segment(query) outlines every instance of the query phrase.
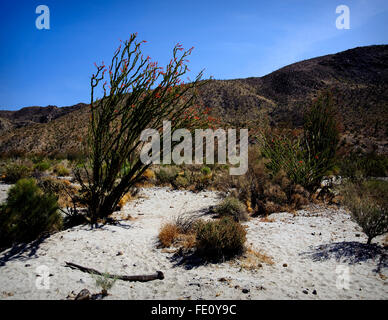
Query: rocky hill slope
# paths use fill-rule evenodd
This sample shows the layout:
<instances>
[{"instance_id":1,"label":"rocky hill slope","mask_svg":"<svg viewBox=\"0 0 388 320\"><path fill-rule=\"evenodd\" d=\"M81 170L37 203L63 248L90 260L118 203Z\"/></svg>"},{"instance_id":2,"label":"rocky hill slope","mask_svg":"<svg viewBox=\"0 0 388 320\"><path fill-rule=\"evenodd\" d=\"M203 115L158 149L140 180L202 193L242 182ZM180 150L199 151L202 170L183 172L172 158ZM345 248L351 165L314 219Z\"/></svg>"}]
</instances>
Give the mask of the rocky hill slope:
<instances>
[{"instance_id":1,"label":"rocky hill slope","mask_svg":"<svg viewBox=\"0 0 388 320\"><path fill-rule=\"evenodd\" d=\"M375 146L379 153L388 153L388 45L377 45L373 46L360 47L295 63L287 66L262 77L228 80L212 80L200 89L200 99L202 104L211 108L220 119L238 126L254 126L258 118L267 114L272 125L285 125L294 127L302 124L304 110L321 91L328 89L332 90L344 127L344 138L348 144L368 150ZM60 108L50 106L45 108L39 107L24 108L16 112L0 111L0 153L24 152L65 153L79 150L81 137L85 135L88 116L88 110L84 104L79 104L72 107Z\"/></svg>"}]
</instances>

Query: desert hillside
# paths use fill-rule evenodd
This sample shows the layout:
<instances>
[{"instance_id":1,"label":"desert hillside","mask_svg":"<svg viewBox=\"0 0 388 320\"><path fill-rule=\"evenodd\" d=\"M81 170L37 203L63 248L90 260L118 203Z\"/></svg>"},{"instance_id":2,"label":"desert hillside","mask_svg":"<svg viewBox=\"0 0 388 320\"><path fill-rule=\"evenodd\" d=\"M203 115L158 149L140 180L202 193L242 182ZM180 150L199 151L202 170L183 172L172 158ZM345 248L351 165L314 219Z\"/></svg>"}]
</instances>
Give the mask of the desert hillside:
<instances>
[{"instance_id":1,"label":"desert hillside","mask_svg":"<svg viewBox=\"0 0 388 320\"><path fill-rule=\"evenodd\" d=\"M348 144L367 150L376 146L379 153L388 154L388 45L377 45L373 46L360 47L333 54L302 61L287 66L265 76L230 80L212 80L200 89L200 100L203 105L211 108L213 113L223 120L237 126L254 126L258 117L267 114L272 125L300 126L302 122L303 111L322 90L329 89L333 91L338 109L344 126L344 138ZM24 108L18 111L0 111L0 153L29 152L38 153L42 152L47 153L76 152L80 150L80 140L85 135L88 117L86 105L81 103L71 107L60 108L51 106L47 107L34 107Z\"/></svg>"}]
</instances>

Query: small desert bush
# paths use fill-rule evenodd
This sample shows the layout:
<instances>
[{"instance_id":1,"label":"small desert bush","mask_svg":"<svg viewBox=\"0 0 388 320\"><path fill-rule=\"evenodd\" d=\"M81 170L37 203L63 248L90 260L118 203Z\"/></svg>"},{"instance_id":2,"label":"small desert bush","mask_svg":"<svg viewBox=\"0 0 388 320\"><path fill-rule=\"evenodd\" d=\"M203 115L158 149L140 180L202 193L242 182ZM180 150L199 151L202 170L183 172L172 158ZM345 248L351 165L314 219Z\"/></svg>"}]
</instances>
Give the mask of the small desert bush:
<instances>
[{"instance_id":1,"label":"small desert bush","mask_svg":"<svg viewBox=\"0 0 388 320\"><path fill-rule=\"evenodd\" d=\"M211 174L211 169L207 166L205 166L201 168L201 172L205 175L207 175Z\"/></svg>"},{"instance_id":2,"label":"small desert bush","mask_svg":"<svg viewBox=\"0 0 388 320\"><path fill-rule=\"evenodd\" d=\"M246 231L242 225L229 217L225 217L219 220L202 222L198 224L196 236L196 253L207 260L219 260L231 258L242 253L244 249L244 244L246 240Z\"/></svg>"},{"instance_id":3,"label":"small desert bush","mask_svg":"<svg viewBox=\"0 0 388 320\"><path fill-rule=\"evenodd\" d=\"M160 167L158 171L155 172L156 176L157 179L160 184L172 184L175 180L178 175L179 171L177 167L173 166L163 166L165 167Z\"/></svg>"},{"instance_id":4,"label":"small desert bush","mask_svg":"<svg viewBox=\"0 0 388 320\"><path fill-rule=\"evenodd\" d=\"M30 177L32 173L32 168L29 166L25 164L21 163L10 163L5 167L3 180L7 183L15 183L19 180L25 178Z\"/></svg>"},{"instance_id":5,"label":"small desert bush","mask_svg":"<svg viewBox=\"0 0 388 320\"><path fill-rule=\"evenodd\" d=\"M158 237L161 246L164 247L169 247L174 243L180 232L178 226L175 224L170 222L168 223L163 224L159 232Z\"/></svg>"},{"instance_id":6,"label":"small desert bush","mask_svg":"<svg viewBox=\"0 0 388 320\"><path fill-rule=\"evenodd\" d=\"M70 172L71 171L62 164L56 164L54 167L53 172L58 176L69 176Z\"/></svg>"},{"instance_id":7,"label":"small desert bush","mask_svg":"<svg viewBox=\"0 0 388 320\"><path fill-rule=\"evenodd\" d=\"M0 247L10 246L14 243L31 241L36 239L45 232L49 232L61 229L62 221L60 214L58 212L58 205L56 196L53 194L46 194L39 188L34 179L20 179L9 191L5 204L1 206L0 213Z\"/></svg>"},{"instance_id":8,"label":"small desert bush","mask_svg":"<svg viewBox=\"0 0 388 320\"><path fill-rule=\"evenodd\" d=\"M220 217L231 217L236 221L245 221L248 219L248 215L246 211L245 205L236 198L234 197L226 197L220 204L216 206L215 211Z\"/></svg>"},{"instance_id":9,"label":"small desert bush","mask_svg":"<svg viewBox=\"0 0 388 320\"><path fill-rule=\"evenodd\" d=\"M275 212L296 210L309 203L309 193L300 185L294 183L283 170L279 170L275 175L266 167L267 159L263 158L257 148L253 147L249 151L249 159L248 170L245 175L236 177L231 177L229 184L232 189L231 195L246 204L248 210L254 215L266 215Z\"/></svg>"},{"instance_id":10,"label":"small desert bush","mask_svg":"<svg viewBox=\"0 0 388 320\"><path fill-rule=\"evenodd\" d=\"M195 237L199 221L196 217L189 215L180 215L173 220L162 225L160 229L158 237L160 246L163 247L169 247L173 245L178 247L182 247L185 249L189 249L195 246Z\"/></svg>"},{"instance_id":11,"label":"small desert bush","mask_svg":"<svg viewBox=\"0 0 388 320\"><path fill-rule=\"evenodd\" d=\"M49 170L51 166L51 163L50 162L46 160L43 160L39 162L34 165L34 169L39 171L42 172Z\"/></svg>"},{"instance_id":12,"label":"small desert bush","mask_svg":"<svg viewBox=\"0 0 388 320\"><path fill-rule=\"evenodd\" d=\"M117 278L111 276L109 273L106 272L102 274L92 274L93 279L94 277L96 287L99 288L101 288L101 294L104 296L108 295L108 291L112 288L117 280Z\"/></svg>"},{"instance_id":13,"label":"small desert bush","mask_svg":"<svg viewBox=\"0 0 388 320\"><path fill-rule=\"evenodd\" d=\"M79 187L72 185L68 180L58 179L48 176L49 177L44 177L38 180L38 186L46 193L51 194L55 194L58 198L58 204L61 208L72 207L74 204L73 200L77 197L79 191Z\"/></svg>"},{"instance_id":14,"label":"small desert bush","mask_svg":"<svg viewBox=\"0 0 388 320\"><path fill-rule=\"evenodd\" d=\"M357 153L355 152L345 156L338 160L339 171L341 176L348 177L352 179L362 178L367 177L384 177L388 175L388 157L384 155L379 155L373 152L367 154Z\"/></svg>"},{"instance_id":15,"label":"small desert bush","mask_svg":"<svg viewBox=\"0 0 388 320\"><path fill-rule=\"evenodd\" d=\"M348 207L354 220L359 224L367 236L368 238L367 243L370 244L372 239L387 232L388 232L388 181L371 180L356 184L351 182L346 183L341 190L344 204Z\"/></svg>"}]
</instances>

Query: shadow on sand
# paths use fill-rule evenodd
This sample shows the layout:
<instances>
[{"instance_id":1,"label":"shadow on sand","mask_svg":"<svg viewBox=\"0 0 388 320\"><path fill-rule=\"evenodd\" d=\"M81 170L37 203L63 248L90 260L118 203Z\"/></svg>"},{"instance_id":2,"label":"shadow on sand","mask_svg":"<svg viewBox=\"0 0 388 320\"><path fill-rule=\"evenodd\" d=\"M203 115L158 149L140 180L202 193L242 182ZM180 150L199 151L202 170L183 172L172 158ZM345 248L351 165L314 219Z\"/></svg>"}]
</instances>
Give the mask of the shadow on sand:
<instances>
[{"instance_id":1,"label":"shadow on sand","mask_svg":"<svg viewBox=\"0 0 388 320\"><path fill-rule=\"evenodd\" d=\"M335 242L337 243L326 244L315 247L312 251L299 254L310 258L314 261L323 261L331 259L334 259L339 262L344 262L352 265L357 263L364 262L368 260L373 260L377 261L376 269L372 270L375 272L380 272L382 268L388 268L388 248L374 244L368 244L357 242Z\"/></svg>"},{"instance_id":2,"label":"shadow on sand","mask_svg":"<svg viewBox=\"0 0 388 320\"><path fill-rule=\"evenodd\" d=\"M0 253L0 267L5 266L7 262L20 259L22 261L32 257L36 259L36 253L42 243L51 235L45 234L39 238L27 244L23 243L15 245L11 249L6 249Z\"/></svg>"}]
</instances>

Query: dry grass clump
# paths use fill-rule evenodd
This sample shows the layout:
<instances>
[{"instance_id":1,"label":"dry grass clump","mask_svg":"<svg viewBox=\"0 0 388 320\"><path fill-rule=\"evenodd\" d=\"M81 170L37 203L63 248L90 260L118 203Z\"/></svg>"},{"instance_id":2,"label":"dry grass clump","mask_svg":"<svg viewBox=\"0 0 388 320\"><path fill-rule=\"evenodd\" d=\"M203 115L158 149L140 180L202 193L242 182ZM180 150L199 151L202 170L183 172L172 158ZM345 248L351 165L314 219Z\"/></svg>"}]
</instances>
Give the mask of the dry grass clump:
<instances>
[{"instance_id":1,"label":"dry grass clump","mask_svg":"<svg viewBox=\"0 0 388 320\"><path fill-rule=\"evenodd\" d=\"M154 171L151 169L149 168L145 170L143 174L143 178L144 177L149 180L154 180L156 179L156 175Z\"/></svg>"},{"instance_id":2,"label":"dry grass clump","mask_svg":"<svg viewBox=\"0 0 388 320\"><path fill-rule=\"evenodd\" d=\"M189 215L180 215L173 220L173 221L163 224L159 232L158 237L160 246L165 248L173 245L176 247L181 247L185 249L190 249L194 247L196 242L196 235L197 225L199 221L197 218Z\"/></svg>"},{"instance_id":3,"label":"dry grass clump","mask_svg":"<svg viewBox=\"0 0 388 320\"><path fill-rule=\"evenodd\" d=\"M57 176L69 176L70 174L70 170L62 164L60 163L54 166L53 171Z\"/></svg>"},{"instance_id":4,"label":"dry grass clump","mask_svg":"<svg viewBox=\"0 0 388 320\"><path fill-rule=\"evenodd\" d=\"M176 240L180 232L179 233L179 228L173 223L170 222L168 223L163 224L159 232L158 237L161 247L170 247Z\"/></svg>"},{"instance_id":5,"label":"dry grass clump","mask_svg":"<svg viewBox=\"0 0 388 320\"><path fill-rule=\"evenodd\" d=\"M236 221L247 221L248 219L248 215L246 210L245 205L236 198L232 197L226 197L220 204L216 206L215 211L216 215L217 213L219 217L231 217Z\"/></svg>"},{"instance_id":6,"label":"dry grass clump","mask_svg":"<svg viewBox=\"0 0 388 320\"><path fill-rule=\"evenodd\" d=\"M118 204L119 209L121 210L125 205L127 203L133 199L131 193L129 192L125 194L124 195L120 200Z\"/></svg>"},{"instance_id":7,"label":"dry grass clump","mask_svg":"<svg viewBox=\"0 0 388 320\"><path fill-rule=\"evenodd\" d=\"M65 208L75 206L73 201L79 194L79 187L76 186L70 183L70 181L62 179L58 179L49 176L39 179L38 184L41 189L46 193L51 193L55 194L58 198L58 204L60 208ZM79 204L80 208L83 204Z\"/></svg>"},{"instance_id":8,"label":"dry grass clump","mask_svg":"<svg viewBox=\"0 0 388 320\"><path fill-rule=\"evenodd\" d=\"M269 265L273 265L274 263L273 258L262 252L256 250L251 247L247 247L245 251L240 260L240 264L241 268L248 270L255 270L262 267L262 263L268 264Z\"/></svg>"}]
</instances>

